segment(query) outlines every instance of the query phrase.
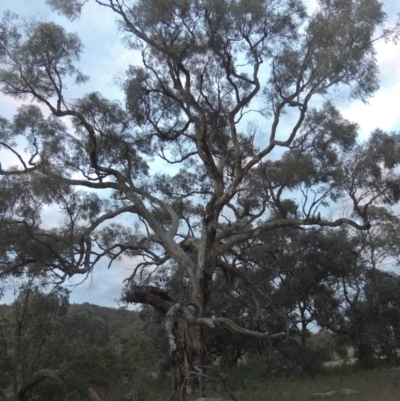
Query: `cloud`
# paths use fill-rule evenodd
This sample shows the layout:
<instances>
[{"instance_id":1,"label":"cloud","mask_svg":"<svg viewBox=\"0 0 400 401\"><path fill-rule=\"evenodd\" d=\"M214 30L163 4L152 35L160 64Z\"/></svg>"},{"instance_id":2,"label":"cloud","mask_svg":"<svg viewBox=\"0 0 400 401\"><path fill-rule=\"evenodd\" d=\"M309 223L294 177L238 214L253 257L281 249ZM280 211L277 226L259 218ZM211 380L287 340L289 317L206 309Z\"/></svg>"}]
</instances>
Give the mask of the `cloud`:
<instances>
[{"instance_id":1,"label":"cloud","mask_svg":"<svg viewBox=\"0 0 400 401\"><path fill-rule=\"evenodd\" d=\"M74 276L62 285L71 291L70 300L71 303L84 303L86 302L102 306L119 308L119 302L124 284L124 280L129 277L138 262L137 258L130 259L125 257L115 263L108 269L108 260L104 259L95 267L95 272L87 277L83 276ZM11 304L16 298L20 284L20 279L12 278L2 283L6 288L4 295L0 300L0 303ZM129 305L129 308L137 308L133 305Z\"/></svg>"},{"instance_id":2,"label":"cloud","mask_svg":"<svg viewBox=\"0 0 400 401\"><path fill-rule=\"evenodd\" d=\"M116 262L108 269L108 260L104 260L96 266L95 272L87 278L85 282L76 286L73 284L78 284L84 277L74 276L70 283L72 291L70 299L72 303L81 303L88 302L103 306L107 306L118 307L118 300L120 299L124 283L123 281L130 276L139 260L138 258L130 258L124 257L119 261Z\"/></svg>"},{"instance_id":3,"label":"cloud","mask_svg":"<svg viewBox=\"0 0 400 401\"><path fill-rule=\"evenodd\" d=\"M375 128L379 128L386 131L400 131L400 109L399 105L400 83L400 46L397 46L392 43L386 43L382 42L377 44L377 59L380 71L379 76L380 84L380 88L376 94L365 104L360 101L353 101L340 107L344 116L351 121L357 122L360 126L361 139L366 139Z\"/></svg>"}]
</instances>

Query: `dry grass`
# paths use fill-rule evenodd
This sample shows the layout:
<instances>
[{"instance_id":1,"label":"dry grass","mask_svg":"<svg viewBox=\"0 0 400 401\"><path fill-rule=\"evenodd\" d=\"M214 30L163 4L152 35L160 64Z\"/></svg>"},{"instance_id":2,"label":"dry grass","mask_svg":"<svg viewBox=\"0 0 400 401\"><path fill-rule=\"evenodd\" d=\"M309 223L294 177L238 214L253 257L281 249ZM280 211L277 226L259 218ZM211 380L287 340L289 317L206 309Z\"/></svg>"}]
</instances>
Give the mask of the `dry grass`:
<instances>
[{"instance_id":1,"label":"dry grass","mask_svg":"<svg viewBox=\"0 0 400 401\"><path fill-rule=\"evenodd\" d=\"M255 382L246 382L246 388L235 392L244 401L302 401L309 400L310 394L325 392L347 388L361 392L354 396L348 396L340 395L326 399L333 401L343 400L366 401L400 401L400 371L397 379L390 378L391 372L387 369L372 371L347 372L344 374L336 374L330 373L319 376L314 379L301 380L299 379L276 379L262 380ZM226 399L226 395L219 394Z\"/></svg>"},{"instance_id":2,"label":"dry grass","mask_svg":"<svg viewBox=\"0 0 400 401\"><path fill-rule=\"evenodd\" d=\"M346 388L361 392L357 395L351 396L338 395L334 397L325 399L329 401L350 400L359 401L400 401L400 371L395 372L397 377L393 378L394 372L384 368L373 371L356 371L350 366L339 369L329 369L324 374L313 379L299 379L291 378L287 379L279 378L264 378L260 377L256 380L246 379L243 386L234 392L243 401L303 401L310 400L310 395L314 393L324 393L330 391L336 391ZM226 393L221 392L221 387L216 391L212 391L206 396L210 397L228 398Z\"/></svg>"}]
</instances>

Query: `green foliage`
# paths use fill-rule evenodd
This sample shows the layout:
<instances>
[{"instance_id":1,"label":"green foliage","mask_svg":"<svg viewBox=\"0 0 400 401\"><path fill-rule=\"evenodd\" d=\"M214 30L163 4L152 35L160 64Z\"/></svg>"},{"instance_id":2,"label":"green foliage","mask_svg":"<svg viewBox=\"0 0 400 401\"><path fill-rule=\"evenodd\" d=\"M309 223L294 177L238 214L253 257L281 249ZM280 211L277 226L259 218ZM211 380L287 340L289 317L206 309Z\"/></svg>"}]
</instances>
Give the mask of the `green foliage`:
<instances>
[{"instance_id":1,"label":"green foliage","mask_svg":"<svg viewBox=\"0 0 400 401\"><path fill-rule=\"evenodd\" d=\"M94 388L102 399L121 397L133 390L136 395L153 401L168 394L169 380L165 378L165 374L159 374L160 363L163 359L160 353L160 334L153 331L154 327L160 327L161 321L150 312L146 317L146 312L141 313L145 320L139 320L136 313L122 308L118 309L106 308L88 304L80 305L69 305L68 292L61 288L48 294L41 292L39 287L32 286L22 290L12 306L0 306L0 399L8 400L14 382L18 390L29 381L31 375L39 369L50 368L58 371L58 380L48 379L26 393L25 400L45 399L51 401L80 401L86 398L88 386ZM140 330L141 326L147 328L154 337L150 337ZM148 323L154 319L154 326ZM17 330L21 325L21 333Z\"/></svg>"},{"instance_id":2,"label":"green foliage","mask_svg":"<svg viewBox=\"0 0 400 401\"><path fill-rule=\"evenodd\" d=\"M65 333L66 340L69 344L75 341L83 341L86 343L92 344L96 346L105 346L109 341L109 334L107 324L101 317L97 316L89 310L74 305L69 308L67 315L62 323Z\"/></svg>"},{"instance_id":3,"label":"green foliage","mask_svg":"<svg viewBox=\"0 0 400 401\"><path fill-rule=\"evenodd\" d=\"M135 332L132 336L127 344L125 350L123 347L122 352L127 363L126 370L127 374L131 377L136 374L141 375L146 375L154 368L158 359L158 355L154 350L153 344L150 338L141 332Z\"/></svg>"},{"instance_id":4,"label":"green foliage","mask_svg":"<svg viewBox=\"0 0 400 401\"><path fill-rule=\"evenodd\" d=\"M31 391L24 399L29 400L63 401L81 401L76 398L72 398L70 394L67 393L64 383L58 380L46 380L38 386Z\"/></svg>"},{"instance_id":5,"label":"green foliage","mask_svg":"<svg viewBox=\"0 0 400 401\"><path fill-rule=\"evenodd\" d=\"M81 11L83 5L86 1L87 0L79 1L73 0L66 2L62 0L46 0L46 4L47 3L52 7L65 15L72 20L78 17Z\"/></svg>"},{"instance_id":6,"label":"green foliage","mask_svg":"<svg viewBox=\"0 0 400 401\"><path fill-rule=\"evenodd\" d=\"M158 371L160 375L164 376L170 367L170 362L166 356L169 350L168 347L168 343L165 337L165 324L164 320L153 308L147 307L143 307L139 313L140 321L138 327L146 336L150 341L153 348L153 354L157 355L157 359L159 364Z\"/></svg>"},{"instance_id":7,"label":"green foliage","mask_svg":"<svg viewBox=\"0 0 400 401\"><path fill-rule=\"evenodd\" d=\"M150 338L140 331L134 333L127 343L121 345L121 361L124 376L130 389L133 393L136 400L140 398L146 397L149 392L149 387L150 383L154 386L154 375L158 374L158 364L159 355L156 350L153 343Z\"/></svg>"},{"instance_id":8,"label":"green foliage","mask_svg":"<svg viewBox=\"0 0 400 401\"><path fill-rule=\"evenodd\" d=\"M6 14L0 25L2 30L8 33L0 42L0 61L2 65L0 72L0 79L2 91L21 98L26 98L26 94L29 93L32 84L37 87L38 94L44 98L58 95L53 84L57 77L64 78L68 76L73 76L76 84L83 82L88 79L77 70L73 64L79 57L82 47L81 41L76 34L68 34L62 27L50 22L35 22L28 24L14 24L12 20L17 20L16 15ZM11 59L7 57L7 49L13 49L14 57ZM23 64L24 68L17 68ZM19 90L15 91L18 86Z\"/></svg>"},{"instance_id":9,"label":"green foliage","mask_svg":"<svg viewBox=\"0 0 400 401\"><path fill-rule=\"evenodd\" d=\"M60 376L64 383L67 393L77 392L83 396L86 395L88 387L95 388L107 397L120 381L122 372L116 353L110 346L101 347L81 340L78 340L69 344L71 353L69 361L61 366Z\"/></svg>"},{"instance_id":10,"label":"green foliage","mask_svg":"<svg viewBox=\"0 0 400 401\"><path fill-rule=\"evenodd\" d=\"M3 324L0 327L0 400L6 399L5 394L6 391L9 387L9 385L12 380L12 372L13 370L12 357L9 353L9 350L7 346Z\"/></svg>"}]
</instances>

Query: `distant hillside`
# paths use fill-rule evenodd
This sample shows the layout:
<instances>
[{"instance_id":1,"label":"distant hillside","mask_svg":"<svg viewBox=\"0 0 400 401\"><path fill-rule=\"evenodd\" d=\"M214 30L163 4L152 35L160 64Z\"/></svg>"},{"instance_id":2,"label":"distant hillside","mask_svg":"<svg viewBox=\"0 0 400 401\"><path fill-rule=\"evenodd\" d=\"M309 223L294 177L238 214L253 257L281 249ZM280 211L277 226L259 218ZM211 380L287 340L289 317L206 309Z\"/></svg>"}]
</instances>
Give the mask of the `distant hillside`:
<instances>
[{"instance_id":1,"label":"distant hillside","mask_svg":"<svg viewBox=\"0 0 400 401\"><path fill-rule=\"evenodd\" d=\"M0 304L0 316L1 316L5 313L7 312L10 307L10 305L4 304Z\"/></svg>"},{"instance_id":2,"label":"distant hillside","mask_svg":"<svg viewBox=\"0 0 400 401\"><path fill-rule=\"evenodd\" d=\"M124 307L118 308L105 307L87 303L81 304L71 304L69 307L70 310L86 310L95 316L101 318L106 322L111 338L118 342L122 338L129 338L135 330L139 330L143 323L139 320L137 312L126 309ZM11 305L0 304L0 317L6 313L9 309Z\"/></svg>"},{"instance_id":3,"label":"distant hillside","mask_svg":"<svg viewBox=\"0 0 400 401\"><path fill-rule=\"evenodd\" d=\"M118 338L129 337L133 331L137 330L137 326L140 325L138 319L138 313L134 311L129 310L122 307L118 308L105 307L87 303L81 304L71 304L70 308L86 309L94 315L104 319L108 326L110 336Z\"/></svg>"}]
</instances>

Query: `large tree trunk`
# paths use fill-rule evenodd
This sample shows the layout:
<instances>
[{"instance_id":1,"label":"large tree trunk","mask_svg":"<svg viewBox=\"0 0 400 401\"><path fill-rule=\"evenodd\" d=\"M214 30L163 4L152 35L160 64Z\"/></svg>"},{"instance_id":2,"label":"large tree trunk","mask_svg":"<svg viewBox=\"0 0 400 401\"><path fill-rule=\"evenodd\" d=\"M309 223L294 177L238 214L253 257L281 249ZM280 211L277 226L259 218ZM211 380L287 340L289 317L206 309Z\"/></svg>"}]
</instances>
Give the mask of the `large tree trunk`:
<instances>
[{"instance_id":1,"label":"large tree trunk","mask_svg":"<svg viewBox=\"0 0 400 401\"><path fill-rule=\"evenodd\" d=\"M192 301L189 306L178 304L165 292L156 287L148 286L133 286L124 294L124 301L129 302L142 303L152 306L165 317L165 327L170 349L170 357L172 370L173 400L184 399L186 395L192 395L198 393L201 388L201 377L196 371L195 367L202 364L202 354L203 350L202 341L202 330L200 326L196 325L189 325L183 314L193 317L197 317L198 311L198 299Z\"/></svg>"},{"instance_id":2,"label":"large tree trunk","mask_svg":"<svg viewBox=\"0 0 400 401\"><path fill-rule=\"evenodd\" d=\"M301 340L301 344L304 349L307 347L307 326L305 314L306 307L305 306L305 302L303 301L304 302L299 301L298 303L298 307L300 312L301 326L301 330L300 334Z\"/></svg>"},{"instance_id":3,"label":"large tree trunk","mask_svg":"<svg viewBox=\"0 0 400 401\"><path fill-rule=\"evenodd\" d=\"M184 399L186 395L190 396L199 392L201 388L201 378L196 372L195 367L201 365L202 359L202 345L201 330L199 326L188 326L187 321L176 315L173 319L173 323L172 333L175 344L171 350L171 361L173 372L173 399ZM172 337L169 337L170 345L172 344Z\"/></svg>"},{"instance_id":4,"label":"large tree trunk","mask_svg":"<svg viewBox=\"0 0 400 401\"><path fill-rule=\"evenodd\" d=\"M203 334L204 330L199 324L189 324L189 320L193 318L202 318L206 317L206 311L210 296L211 290L212 275L207 273L210 269L196 265L189 269L190 281L186 295L185 303L181 305L176 304L166 313L166 330L170 345L171 351L171 360L174 376L174 399L184 399L186 395L190 397L196 394L202 396L202 376L197 367L203 365L204 355Z\"/></svg>"}]
</instances>

